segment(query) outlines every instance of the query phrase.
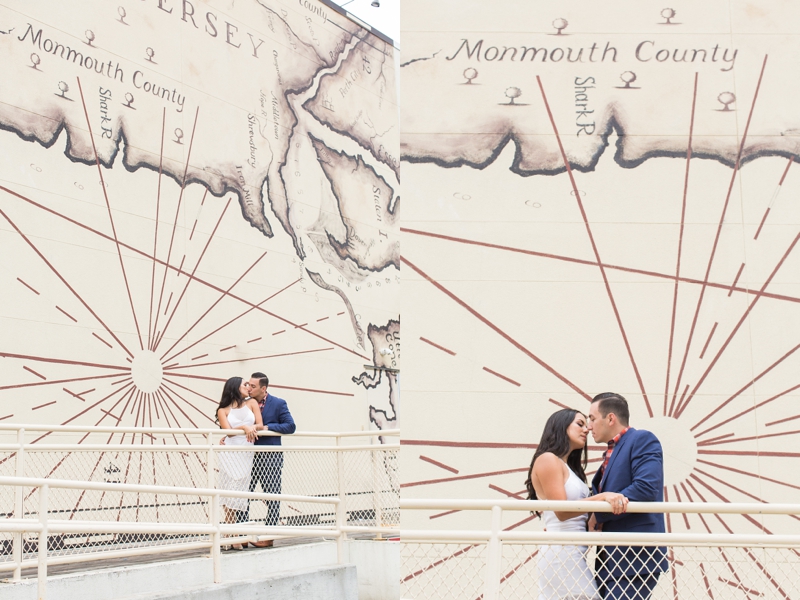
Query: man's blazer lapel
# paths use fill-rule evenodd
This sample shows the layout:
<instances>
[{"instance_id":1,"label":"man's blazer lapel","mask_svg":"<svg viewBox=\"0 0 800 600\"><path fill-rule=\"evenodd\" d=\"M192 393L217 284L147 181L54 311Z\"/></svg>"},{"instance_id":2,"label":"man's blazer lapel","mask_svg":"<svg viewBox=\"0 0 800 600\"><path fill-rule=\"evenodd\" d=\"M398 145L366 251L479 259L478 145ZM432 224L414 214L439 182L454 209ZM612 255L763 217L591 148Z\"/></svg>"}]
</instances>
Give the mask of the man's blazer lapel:
<instances>
[{"instance_id":1,"label":"man's blazer lapel","mask_svg":"<svg viewBox=\"0 0 800 600\"><path fill-rule=\"evenodd\" d=\"M619 442L615 446L608 463L604 471L602 479L600 483L600 489L604 490L605 482L616 460L620 456L620 451L631 438L630 434L636 431L632 428L628 428L630 429L621 437Z\"/></svg>"}]
</instances>

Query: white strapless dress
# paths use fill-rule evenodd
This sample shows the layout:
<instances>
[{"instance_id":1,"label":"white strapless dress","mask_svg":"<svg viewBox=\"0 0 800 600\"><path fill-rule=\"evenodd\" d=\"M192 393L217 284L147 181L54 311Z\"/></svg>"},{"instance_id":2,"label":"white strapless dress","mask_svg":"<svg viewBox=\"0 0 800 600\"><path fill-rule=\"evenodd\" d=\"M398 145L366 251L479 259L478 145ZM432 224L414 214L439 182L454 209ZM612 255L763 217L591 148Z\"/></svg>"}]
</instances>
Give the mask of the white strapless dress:
<instances>
[{"instance_id":1,"label":"white strapless dress","mask_svg":"<svg viewBox=\"0 0 800 600\"><path fill-rule=\"evenodd\" d=\"M254 452L242 450L241 451L229 452L224 451L217 453L219 472L218 487L222 489L245 492L249 490ZM249 407L244 406L239 408L232 408L227 416L230 428L237 428L243 425L255 425L255 416ZM220 496L220 502L231 509L242 511L247 509L248 502L247 498L236 498ZM247 442L246 435L229 436L225 440L225 446L253 446L252 442Z\"/></svg>"},{"instance_id":2,"label":"white strapless dress","mask_svg":"<svg viewBox=\"0 0 800 600\"><path fill-rule=\"evenodd\" d=\"M589 549L585 546L541 546L538 560L540 593L539 600L600 600L593 572L589 569L586 556ZM544 511L543 517L547 532L585 532L588 515L584 514L565 521L560 521L552 511ZM570 469L565 488L567 500L580 500L589 496L589 487Z\"/></svg>"}]
</instances>

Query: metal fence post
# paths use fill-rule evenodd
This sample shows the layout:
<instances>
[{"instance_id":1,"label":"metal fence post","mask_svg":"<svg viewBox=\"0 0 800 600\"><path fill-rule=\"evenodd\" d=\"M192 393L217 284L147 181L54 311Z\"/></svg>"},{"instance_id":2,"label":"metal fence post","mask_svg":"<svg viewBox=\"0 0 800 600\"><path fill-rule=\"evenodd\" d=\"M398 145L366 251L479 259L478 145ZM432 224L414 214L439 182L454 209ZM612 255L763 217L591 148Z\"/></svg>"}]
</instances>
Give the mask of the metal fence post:
<instances>
[{"instance_id":1,"label":"metal fence post","mask_svg":"<svg viewBox=\"0 0 800 600\"><path fill-rule=\"evenodd\" d=\"M337 539L337 560L339 564L344 564L344 542L346 539L346 534L343 530L347 520L346 494L345 485L343 452L339 447L341 443L341 438L337 434L336 439L337 453L337 493L339 500L336 509Z\"/></svg>"},{"instance_id":2,"label":"metal fence post","mask_svg":"<svg viewBox=\"0 0 800 600\"><path fill-rule=\"evenodd\" d=\"M219 493L215 493L211 499L210 522L215 531L212 535L212 545L211 550L215 583L221 583L221 550L220 546L221 542L220 525L220 497Z\"/></svg>"},{"instance_id":3,"label":"metal fence post","mask_svg":"<svg viewBox=\"0 0 800 600\"><path fill-rule=\"evenodd\" d=\"M372 458L373 492L373 507L375 518L375 527L380 528L382 525L382 500L383 498L380 473L381 473L380 465L383 461L380 460L383 454L382 450L373 449L370 453ZM377 539L382 539L382 533L378 532Z\"/></svg>"},{"instance_id":4,"label":"metal fence post","mask_svg":"<svg viewBox=\"0 0 800 600\"><path fill-rule=\"evenodd\" d=\"M485 575L483 600L498 600L500 589L502 545L499 536L502 520L502 508L495 505L492 509L491 534L487 547L487 557Z\"/></svg>"},{"instance_id":5,"label":"metal fence post","mask_svg":"<svg viewBox=\"0 0 800 600\"><path fill-rule=\"evenodd\" d=\"M13 559L15 566L12 576L12 581L20 581L21 577L21 565L23 554L23 532L18 532L13 534ZM24 452L25 428L19 428L17 437L18 447L15 473L16 477L24 477ZM24 505L24 490L22 486L15 486L15 503L14 514L16 519L23 519Z\"/></svg>"},{"instance_id":6,"label":"metal fence post","mask_svg":"<svg viewBox=\"0 0 800 600\"><path fill-rule=\"evenodd\" d=\"M213 475L214 461L214 449L212 433L209 432L207 435L208 446L207 457L207 486L210 490L214 488L214 479Z\"/></svg>"},{"instance_id":7,"label":"metal fence post","mask_svg":"<svg viewBox=\"0 0 800 600\"><path fill-rule=\"evenodd\" d=\"M47 570L47 552L48 530L48 505L49 485L44 485L39 488L39 521L42 528L39 534L38 549L38 570L37 574L38 600L45 600L46 596Z\"/></svg>"}]
</instances>

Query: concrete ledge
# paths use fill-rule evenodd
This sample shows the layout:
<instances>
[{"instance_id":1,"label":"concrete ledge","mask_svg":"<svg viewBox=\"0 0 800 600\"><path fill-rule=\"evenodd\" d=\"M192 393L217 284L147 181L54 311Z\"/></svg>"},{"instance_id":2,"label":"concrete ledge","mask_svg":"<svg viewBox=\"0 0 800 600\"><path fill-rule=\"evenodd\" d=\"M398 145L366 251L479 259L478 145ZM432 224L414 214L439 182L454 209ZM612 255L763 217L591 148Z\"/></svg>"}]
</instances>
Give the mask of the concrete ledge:
<instances>
[{"instance_id":1,"label":"concrete ledge","mask_svg":"<svg viewBox=\"0 0 800 600\"><path fill-rule=\"evenodd\" d=\"M385 541L347 540L344 545L346 565L337 565L336 541L326 541L225 553L221 557L222 584L213 584L213 562L207 555L176 559L165 553L162 560L140 564L135 561L116 560L111 567L100 562L83 564L85 570L48 576L47 600L102 600L127 598L149 600L167 598L201 600L205 589L214 590L213 598L227 599L223 590L236 589L237 600L250 595L250 588L237 586L247 584L268 590L281 589L276 595L256 596L252 598L341 598L365 600L391 600L399 598L399 543ZM29 578L17 583L0 582L0 596L4 600L37 600L37 579ZM319 589L339 590L350 595L351 577L355 584L355 595L325 596ZM308 577L308 585L323 586L306 589L301 573ZM283 578L292 584L285 588L278 580ZM202 595L179 595L185 592Z\"/></svg>"},{"instance_id":2,"label":"concrete ledge","mask_svg":"<svg viewBox=\"0 0 800 600\"><path fill-rule=\"evenodd\" d=\"M355 565L337 565L333 566L277 574L267 578L204 585L182 590L173 590L154 593L138 594L122 597L117 600L241 600L245 598L249 600L283 600L287 598L306 598L318 600L358 600L358 585Z\"/></svg>"}]
</instances>

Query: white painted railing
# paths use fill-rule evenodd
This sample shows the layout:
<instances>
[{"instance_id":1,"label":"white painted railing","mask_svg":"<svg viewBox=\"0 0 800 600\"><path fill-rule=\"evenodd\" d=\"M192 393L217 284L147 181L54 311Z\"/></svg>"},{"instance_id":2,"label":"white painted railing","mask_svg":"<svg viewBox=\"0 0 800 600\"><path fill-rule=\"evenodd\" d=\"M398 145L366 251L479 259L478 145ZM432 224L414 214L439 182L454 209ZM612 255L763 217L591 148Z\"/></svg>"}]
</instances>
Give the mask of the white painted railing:
<instances>
[{"instance_id":1,"label":"white painted railing","mask_svg":"<svg viewBox=\"0 0 800 600\"><path fill-rule=\"evenodd\" d=\"M342 502L339 497L320 498L303 496L266 494L202 488L184 488L169 486L136 485L12 477L0 477L0 485L14 489L31 488L37 490L37 514L31 518L0 518L0 531L12 534L19 540L27 533L38 534L35 549L36 558L24 558L22 544L14 544L12 563L2 565L3 569L13 570L13 580L19 580L22 568L37 566L38 596L41 600L46 598L47 567L51 564L61 564L199 548L210 548L214 567L214 582L221 582L220 553L222 537L226 536L226 543L246 541L253 536L266 535L273 537L321 536L336 537L339 541L349 532L373 532L382 530L372 527L348 527L340 516L332 526L302 527L270 527L247 523L221 523L220 496L269 501L275 500L325 504L338 507ZM211 508L207 522L105 522L93 520L56 519L51 516L50 497L53 490L89 490L114 493L157 494L207 498ZM157 536L173 535L194 536L196 540L164 547L146 543L128 544L128 548L102 552L69 554L52 551L52 539L59 534ZM342 563L341 543L338 558Z\"/></svg>"},{"instance_id":2,"label":"white painted railing","mask_svg":"<svg viewBox=\"0 0 800 600\"><path fill-rule=\"evenodd\" d=\"M285 437L283 446L223 446L218 442L228 431L187 429L86 427L0 424L0 571L13 571L12 579L19 579L22 568L35 564L46 554L49 564L219 546L218 533L280 537L293 536L336 537L340 553L346 534L357 532L396 536L399 520L398 443L374 443L376 434L386 441L397 438L399 431L361 432L304 432ZM220 458L231 453L280 454L282 465L267 483L279 482L281 494L237 492L217 488ZM221 497L248 498L249 522L219 525L221 507L214 503ZM265 525L269 504L279 501L276 525ZM49 542L44 545L25 537L25 533L40 535L43 527ZM42 497L47 509L42 512Z\"/></svg>"},{"instance_id":3,"label":"white painted railing","mask_svg":"<svg viewBox=\"0 0 800 600\"><path fill-rule=\"evenodd\" d=\"M716 515L783 516L793 523L800 514L799 504L671 503L629 503L628 512L709 515L698 520L705 525L701 533L576 533L518 530L528 524L529 511L610 512L608 503L591 502L503 501L422 499L401 499L404 526L401 530L401 596L405 599L427 598L496 600L500 598L542 598L543 588L558 589L560 584L574 584L574 577L548 568L553 564L544 554L559 553L558 546L580 547L593 574L596 566L597 547L631 546L641 548L640 555L643 559L655 553L655 546L666 547L669 571L662 574L652 595L652 599L771 598L786 600L800 597L800 579L797 575L800 564L800 535L783 534L786 530L798 531L797 527L786 527L780 535L763 533L767 528L761 523L761 532L753 534L733 534ZM490 522L488 529L432 529L427 526L443 511L482 511ZM750 516L752 528L758 531L759 521ZM508 516L514 511L518 516L509 524ZM583 589L588 600L594 590Z\"/></svg>"}]
</instances>

